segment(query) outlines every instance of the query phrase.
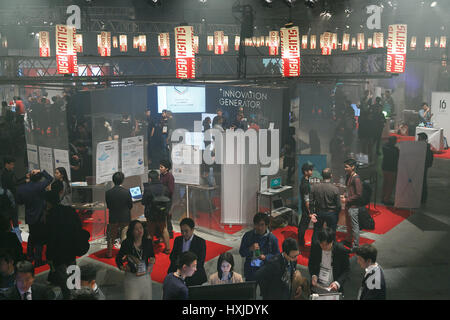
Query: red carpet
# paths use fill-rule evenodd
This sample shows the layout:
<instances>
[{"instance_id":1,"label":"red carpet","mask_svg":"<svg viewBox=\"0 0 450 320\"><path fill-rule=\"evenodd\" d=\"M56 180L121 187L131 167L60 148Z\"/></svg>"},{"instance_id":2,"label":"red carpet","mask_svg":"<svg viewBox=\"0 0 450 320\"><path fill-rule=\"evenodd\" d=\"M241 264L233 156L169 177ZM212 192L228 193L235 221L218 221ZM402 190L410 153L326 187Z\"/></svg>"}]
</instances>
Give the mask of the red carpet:
<instances>
[{"instance_id":1,"label":"red carpet","mask_svg":"<svg viewBox=\"0 0 450 320\"><path fill-rule=\"evenodd\" d=\"M243 229L242 225L236 225L222 224L220 223L221 217L220 198L213 198L213 202L216 208L211 215L207 212L203 212L198 210L193 217L195 221L196 225L213 230L229 234L233 234L238 232Z\"/></svg>"},{"instance_id":2,"label":"red carpet","mask_svg":"<svg viewBox=\"0 0 450 320\"><path fill-rule=\"evenodd\" d=\"M406 141L415 141L415 136L404 136L392 133L390 133L389 136L393 136L397 137L397 142Z\"/></svg>"},{"instance_id":3,"label":"red carpet","mask_svg":"<svg viewBox=\"0 0 450 320\"><path fill-rule=\"evenodd\" d=\"M92 241L101 238L105 235L106 224L105 223L105 215L104 211L98 210L93 212L90 214L83 214L79 213L80 218L82 222L82 227L86 230L91 234L90 241Z\"/></svg>"},{"instance_id":4,"label":"red carpet","mask_svg":"<svg viewBox=\"0 0 450 320\"><path fill-rule=\"evenodd\" d=\"M369 214L371 215L375 222L375 230L365 230L365 231L377 234L385 234L411 215L412 214L409 210L401 209L396 209L392 207L388 207L378 204L375 209L372 204L369 210Z\"/></svg>"},{"instance_id":5,"label":"red carpet","mask_svg":"<svg viewBox=\"0 0 450 320\"><path fill-rule=\"evenodd\" d=\"M441 153L434 153L434 157L437 158L446 159L450 159L450 149L446 149L448 150L445 150Z\"/></svg>"},{"instance_id":6,"label":"red carpet","mask_svg":"<svg viewBox=\"0 0 450 320\"><path fill-rule=\"evenodd\" d=\"M278 238L280 253L282 250L282 244L285 239L290 238L298 239L298 231L297 227L291 226L276 229L271 232ZM308 229L305 234L306 250L302 251L301 252L298 258L297 263L304 266L308 266L310 252L311 242L313 231L312 229ZM374 242L374 240L367 239L360 236L360 244L370 244ZM336 237L339 242L345 239L345 233L337 232Z\"/></svg>"},{"instance_id":7,"label":"red carpet","mask_svg":"<svg viewBox=\"0 0 450 320\"><path fill-rule=\"evenodd\" d=\"M161 252L164 248L164 244L160 244L155 246L155 254L156 262L153 268L152 275L151 273L152 280L161 283L163 282L170 264L169 256ZM206 255L205 262L210 260L216 257L222 253L233 248L206 240ZM118 253L118 249L113 249L113 258L110 259L106 258L106 249L104 249L88 256L91 258L110 265L116 267L115 258L116 254ZM171 249L173 246L174 239L171 239L170 241ZM179 233L174 233L175 237L182 235Z\"/></svg>"}]
</instances>

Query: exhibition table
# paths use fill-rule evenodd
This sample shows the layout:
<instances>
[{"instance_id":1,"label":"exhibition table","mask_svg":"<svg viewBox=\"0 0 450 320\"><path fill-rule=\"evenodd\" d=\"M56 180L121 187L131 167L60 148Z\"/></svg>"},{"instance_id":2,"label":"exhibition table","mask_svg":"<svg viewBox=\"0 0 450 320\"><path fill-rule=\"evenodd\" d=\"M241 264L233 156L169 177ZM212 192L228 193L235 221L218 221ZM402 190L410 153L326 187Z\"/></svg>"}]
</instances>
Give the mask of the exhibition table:
<instances>
[{"instance_id":1,"label":"exhibition table","mask_svg":"<svg viewBox=\"0 0 450 320\"><path fill-rule=\"evenodd\" d=\"M281 194L287 192L285 191L293 190L293 186L282 186L281 188L277 189L272 189L270 188L262 192L257 192L257 207L259 211L260 196L261 197L265 197L269 198L269 200L270 216L272 213L272 200L274 196L281 196Z\"/></svg>"}]
</instances>

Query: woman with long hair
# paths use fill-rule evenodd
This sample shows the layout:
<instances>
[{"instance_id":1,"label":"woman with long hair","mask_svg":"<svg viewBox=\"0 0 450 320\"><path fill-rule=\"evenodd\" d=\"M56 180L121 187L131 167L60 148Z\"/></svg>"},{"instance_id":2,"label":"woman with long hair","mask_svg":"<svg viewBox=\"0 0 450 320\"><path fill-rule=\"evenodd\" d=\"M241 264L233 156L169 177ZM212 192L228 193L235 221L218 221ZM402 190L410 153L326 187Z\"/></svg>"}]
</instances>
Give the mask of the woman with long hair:
<instances>
[{"instance_id":1,"label":"woman with long hair","mask_svg":"<svg viewBox=\"0 0 450 320\"><path fill-rule=\"evenodd\" d=\"M155 261L155 257L152 242L147 235L147 228L144 227L142 222L138 220L134 220L130 222L127 233L127 238L122 242L120 250L116 257L116 263L119 269L125 272L124 282L125 300L152 300L152 285L151 274Z\"/></svg>"},{"instance_id":2,"label":"woman with long hair","mask_svg":"<svg viewBox=\"0 0 450 320\"><path fill-rule=\"evenodd\" d=\"M242 276L240 274L233 271L234 267L234 259L232 253L226 252L220 255L218 260L217 267L217 272L211 275L209 279L209 284L212 285L222 284L237 283L243 282Z\"/></svg>"},{"instance_id":3,"label":"woman with long hair","mask_svg":"<svg viewBox=\"0 0 450 320\"><path fill-rule=\"evenodd\" d=\"M55 180L60 180L63 184L63 193L61 197L60 195L60 203L63 205L71 205L72 201L70 184L69 181L66 169L63 167L57 167L55 170L54 176Z\"/></svg>"}]
</instances>

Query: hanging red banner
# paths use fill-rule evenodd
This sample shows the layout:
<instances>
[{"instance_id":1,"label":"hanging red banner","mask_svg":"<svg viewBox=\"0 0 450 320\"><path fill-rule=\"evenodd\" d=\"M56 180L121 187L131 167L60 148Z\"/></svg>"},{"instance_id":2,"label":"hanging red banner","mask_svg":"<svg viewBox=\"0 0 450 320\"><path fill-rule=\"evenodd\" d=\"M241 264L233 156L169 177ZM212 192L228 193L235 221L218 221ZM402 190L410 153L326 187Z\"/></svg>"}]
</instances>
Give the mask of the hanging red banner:
<instances>
[{"instance_id":1,"label":"hanging red banner","mask_svg":"<svg viewBox=\"0 0 450 320\"><path fill-rule=\"evenodd\" d=\"M83 36L80 34L76 34L76 50L78 53L82 53L83 51Z\"/></svg>"},{"instance_id":2,"label":"hanging red banner","mask_svg":"<svg viewBox=\"0 0 450 320\"><path fill-rule=\"evenodd\" d=\"M280 31L281 46L282 68L282 73L284 77L295 77L300 75L300 50L299 31L299 27L292 27L288 28L281 28Z\"/></svg>"},{"instance_id":3,"label":"hanging red banner","mask_svg":"<svg viewBox=\"0 0 450 320\"><path fill-rule=\"evenodd\" d=\"M113 36L112 38L113 48L118 48L118 40L117 36Z\"/></svg>"},{"instance_id":4,"label":"hanging red banner","mask_svg":"<svg viewBox=\"0 0 450 320\"><path fill-rule=\"evenodd\" d=\"M308 47L308 37L307 35L303 35L302 38L301 49L307 49Z\"/></svg>"},{"instance_id":5,"label":"hanging red banner","mask_svg":"<svg viewBox=\"0 0 450 320\"><path fill-rule=\"evenodd\" d=\"M176 61L176 77L182 79L191 79L195 78L195 64L194 41L194 34L192 26L181 26L175 28L175 39Z\"/></svg>"},{"instance_id":6,"label":"hanging red banner","mask_svg":"<svg viewBox=\"0 0 450 320\"><path fill-rule=\"evenodd\" d=\"M127 52L127 35L120 35L119 38L119 42L120 52Z\"/></svg>"},{"instance_id":7,"label":"hanging red banner","mask_svg":"<svg viewBox=\"0 0 450 320\"><path fill-rule=\"evenodd\" d=\"M76 31L75 27L68 26L64 25L56 25L56 51L57 73L60 74L67 74L78 73L77 56L75 46L75 41Z\"/></svg>"},{"instance_id":8,"label":"hanging red banner","mask_svg":"<svg viewBox=\"0 0 450 320\"><path fill-rule=\"evenodd\" d=\"M98 50L98 54L101 55L101 46L102 48L101 43L101 34L97 34L97 42Z\"/></svg>"},{"instance_id":9,"label":"hanging red banner","mask_svg":"<svg viewBox=\"0 0 450 320\"><path fill-rule=\"evenodd\" d=\"M328 32L325 32L322 36L322 43L321 47L322 51L322 55L331 55L332 50L333 46L333 34Z\"/></svg>"},{"instance_id":10,"label":"hanging red banner","mask_svg":"<svg viewBox=\"0 0 450 320\"><path fill-rule=\"evenodd\" d=\"M101 32L100 37L100 54L102 57L107 56L111 56L111 33L109 32Z\"/></svg>"},{"instance_id":11,"label":"hanging red banner","mask_svg":"<svg viewBox=\"0 0 450 320\"><path fill-rule=\"evenodd\" d=\"M158 45L159 51L161 56L170 56L170 42L169 33L160 33L158 37Z\"/></svg>"},{"instance_id":12,"label":"hanging red banner","mask_svg":"<svg viewBox=\"0 0 450 320\"><path fill-rule=\"evenodd\" d=\"M389 28L388 38L387 55L387 61L386 72L395 73L401 73L405 72L406 61L407 45L407 25L403 24L398 24L394 25L390 25Z\"/></svg>"},{"instance_id":13,"label":"hanging red banner","mask_svg":"<svg viewBox=\"0 0 450 320\"><path fill-rule=\"evenodd\" d=\"M373 48L383 48L384 46L384 34L381 32L375 32L373 38Z\"/></svg>"},{"instance_id":14,"label":"hanging red banner","mask_svg":"<svg viewBox=\"0 0 450 320\"><path fill-rule=\"evenodd\" d=\"M357 36L357 44L358 50L365 50L365 38L364 33L358 33Z\"/></svg>"},{"instance_id":15,"label":"hanging red banner","mask_svg":"<svg viewBox=\"0 0 450 320\"><path fill-rule=\"evenodd\" d=\"M235 36L235 51L239 51L240 41L240 36Z\"/></svg>"},{"instance_id":16,"label":"hanging red banner","mask_svg":"<svg viewBox=\"0 0 450 320\"><path fill-rule=\"evenodd\" d=\"M224 36L224 51L227 52L228 52L229 48L228 47L228 36ZM195 53L199 53L195 50L194 49ZM195 36L194 38L194 45L195 43ZM198 49L198 46L197 47Z\"/></svg>"},{"instance_id":17,"label":"hanging red banner","mask_svg":"<svg viewBox=\"0 0 450 320\"><path fill-rule=\"evenodd\" d=\"M278 31L270 31L269 34L269 55L278 55L279 47L279 35Z\"/></svg>"},{"instance_id":18,"label":"hanging red banner","mask_svg":"<svg viewBox=\"0 0 450 320\"><path fill-rule=\"evenodd\" d=\"M316 35L311 35L310 42L310 49L312 50L316 50L317 44L317 39Z\"/></svg>"},{"instance_id":19,"label":"hanging red banner","mask_svg":"<svg viewBox=\"0 0 450 320\"><path fill-rule=\"evenodd\" d=\"M214 46L214 37L212 36L207 36L207 49L208 51L212 51Z\"/></svg>"},{"instance_id":20,"label":"hanging red banner","mask_svg":"<svg viewBox=\"0 0 450 320\"><path fill-rule=\"evenodd\" d=\"M350 40L350 34L345 33L343 34L342 47L342 51L347 51L349 50Z\"/></svg>"},{"instance_id":21,"label":"hanging red banner","mask_svg":"<svg viewBox=\"0 0 450 320\"><path fill-rule=\"evenodd\" d=\"M50 49L49 36L49 32L45 31L41 31L40 33L39 31L39 49L40 57L50 57Z\"/></svg>"},{"instance_id":22,"label":"hanging red banner","mask_svg":"<svg viewBox=\"0 0 450 320\"><path fill-rule=\"evenodd\" d=\"M440 48L446 48L447 39L446 36L441 36L440 39Z\"/></svg>"},{"instance_id":23,"label":"hanging red banner","mask_svg":"<svg viewBox=\"0 0 450 320\"><path fill-rule=\"evenodd\" d=\"M224 54L224 32L222 31L215 31L214 34L214 53L220 55Z\"/></svg>"}]
</instances>

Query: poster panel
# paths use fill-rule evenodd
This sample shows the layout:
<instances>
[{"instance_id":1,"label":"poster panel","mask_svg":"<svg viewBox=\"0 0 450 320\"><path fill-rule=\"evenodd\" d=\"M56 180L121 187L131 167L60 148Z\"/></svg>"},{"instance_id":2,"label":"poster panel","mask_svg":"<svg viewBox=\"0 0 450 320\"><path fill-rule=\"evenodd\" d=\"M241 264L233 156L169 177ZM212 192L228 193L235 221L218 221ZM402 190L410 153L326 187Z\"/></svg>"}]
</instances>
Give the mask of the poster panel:
<instances>
[{"instance_id":1,"label":"poster panel","mask_svg":"<svg viewBox=\"0 0 450 320\"><path fill-rule=\"evenodd\" d=\"M400 150L397 177L395 199L395 208L419 208L421 204L421 198L423 183L426 152L426 144L423 142L403 141L397 144Z\"/></svg>"},{"instance_id":2,"label":"poster panel","mask_svg":"<svg viewBox=\"0 0 450 320\"><path fill-rule=\"evenodd\" d=\"M450 139L450 92L432 92L432 99L431 110L432 116L431 121L435 128L442 128L444 137L446 137L448 142Z\"/></svg>"},{"instance_id":3,"label":"poster panel","mask_svg":"<svg viewBox=\"0 0 450 320\"><path fill-rule=\"evenodd\" d=\"M115 141L109 141L101 142L97 144L96 153L96 184L99 184L113 180L112 179L112 175L118 171L118 158L119 154L118 141L114 140Z\"/></svg>"},{"instance_id":4,"label":"poster panel","mask_svg":"<svg viewBox=\"0 0 450 320\"><path fill-rule=\"evenodd\" d=\"M28 170L30 171L35 169L39 169L40 167L39 165L38 150L37 146L32 144L27 144L27 150L28 166Z\"/></svg>"},{"instance_id":5,"label":"poster panel","mask_svg":"<svg viewBox=\"0 0 450 320\"><path fill-rule=\"evenodd\" d=\"M40 169L41 171L45 170L51 175L53 175L54 168L53 165L53 155L52 148L50 148L39 146L39 155Z\"/></svg>"},{"instance_id":6,"label":"poster panel","mask_svg":"<svg viewBox=\"0 0 450 320\"><path fill-rule=\"evenodd\" d=\"M69 154L68 150L54 149L54 162L55 168L62 167L64 167L67 173L69 181L71 181L71 174L69 158Z\"/></svg>"},{"instance_id":7,"label":"poster panel","mask_svg":"<svg viewBox=\"0 0 450 320\"><path fill-rule=\"evenodd\" d=\"M122 139L122 151L121 155L122 163L122 171L126 177L141 175L145 173L144 158L144 136L137 136L133 137Z\"/></svg>"},{"instance_id":8,"label":"poster panel","mask_svg":"<svg viewBox=\"0 0 450 320\"><path fill-rule=\"evenodd\" d=\"M200 185L200 173L201 153L198 146L194 146L182 144L177 144L172 150L172 173L175 179L175 183L184 184Z\"/></svg>"}]
</instances>

